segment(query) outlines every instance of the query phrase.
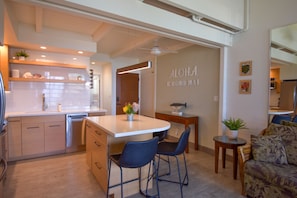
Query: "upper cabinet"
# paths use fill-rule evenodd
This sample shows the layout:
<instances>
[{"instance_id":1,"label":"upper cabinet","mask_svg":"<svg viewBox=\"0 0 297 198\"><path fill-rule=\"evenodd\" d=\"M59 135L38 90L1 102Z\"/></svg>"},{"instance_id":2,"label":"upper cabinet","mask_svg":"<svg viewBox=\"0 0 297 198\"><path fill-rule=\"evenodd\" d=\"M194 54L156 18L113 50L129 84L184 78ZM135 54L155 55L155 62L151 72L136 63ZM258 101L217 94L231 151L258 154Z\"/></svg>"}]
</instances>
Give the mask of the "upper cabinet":
<instances>
[{"instance_id":1,"label":"upper cabinet","mask_svg":"<svg viewBox=\"0 0 297 198\"><path fill-rule=\"evenodd\" d=\"M9 75L8 56L8 46L4 45L5 46L0 46L0 70L2 74L4 85L4 87L6 91L9 90L8 79Z\"/></svg>"}]
</instances>

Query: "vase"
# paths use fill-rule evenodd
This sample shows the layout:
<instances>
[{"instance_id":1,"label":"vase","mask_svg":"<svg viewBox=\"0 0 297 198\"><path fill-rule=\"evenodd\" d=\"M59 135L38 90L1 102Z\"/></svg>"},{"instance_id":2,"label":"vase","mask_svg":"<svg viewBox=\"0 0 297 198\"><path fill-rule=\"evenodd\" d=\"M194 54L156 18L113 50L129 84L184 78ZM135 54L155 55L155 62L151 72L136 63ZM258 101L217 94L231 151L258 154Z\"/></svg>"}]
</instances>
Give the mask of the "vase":
<instances>
[{"instance_id":1,"label":"vase","mask_svg":"<svg viewBox=\"0 0 297 198\"><path fill-rule=\"evenodd\" d=\"M19 55L18 60L24 61L25 59L25 57L24 56L20 56Z\"/></svg>"},{"instance_id":2,"label":"vase","mask_svg":"<svg viewBox=\"0 0 297 198\"><path fill-rule=\"evenodd\" d=\"M134 117L134 114L127 114L127 120L129 121L133 121Z\"/></svg>"},{"instance_id":3,"label":"vase","mask_svg":"<svg viewBox=\"0 0 297 198\"><path fill-rule=\"evenodd\" d=\"M228 135L229 139L237 139L238 135L238 130L228 130L227 133L227 137Z\"/></svg>"}]
</instances>

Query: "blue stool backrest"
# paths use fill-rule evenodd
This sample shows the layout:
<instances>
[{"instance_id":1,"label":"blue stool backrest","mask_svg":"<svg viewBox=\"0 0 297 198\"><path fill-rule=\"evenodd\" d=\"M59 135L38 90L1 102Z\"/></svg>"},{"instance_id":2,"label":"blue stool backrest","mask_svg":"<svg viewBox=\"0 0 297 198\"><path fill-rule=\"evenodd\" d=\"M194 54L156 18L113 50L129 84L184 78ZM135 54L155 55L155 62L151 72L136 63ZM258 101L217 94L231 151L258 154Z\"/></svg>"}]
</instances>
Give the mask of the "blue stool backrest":
<instances>
[{"instance_id":1,"label":"blue stool backrest","mask_svg":"<svg viewBox=\"0 0 297 198\"><path fill-rule=\"evenodd\" d=\"M282 120L291 121L291 116L289 115L274 115L271 122L276 124L280 124Z\"/></svg>"},{"instance_id":2,"label":"blue stool backrest","mask_svg":"<svg viewBox=\"0 0 297 198\"><path fill-rule=\"evenodd\" d=\"M120 165L121 166L127 168L138 168L143 166L149 163L154 157L157 152L158 141L159 139L158 137L154 137L154 138L149 140L143 141L131 141L126 143L119 161Z\"/></svg>"},{"instance_id":3,"label":"blue stool backrest","mask_svg":"<svg viewBox=\"0 0 297 198\"><path fill-rule=\"evenodd\" d=\"M187 127L186 129L181 135L179 139L178 144L175 151L175 155L178 155L184 152L186 148L188 142L190 131L190 127Z\"/></svg>"}]
</instances>

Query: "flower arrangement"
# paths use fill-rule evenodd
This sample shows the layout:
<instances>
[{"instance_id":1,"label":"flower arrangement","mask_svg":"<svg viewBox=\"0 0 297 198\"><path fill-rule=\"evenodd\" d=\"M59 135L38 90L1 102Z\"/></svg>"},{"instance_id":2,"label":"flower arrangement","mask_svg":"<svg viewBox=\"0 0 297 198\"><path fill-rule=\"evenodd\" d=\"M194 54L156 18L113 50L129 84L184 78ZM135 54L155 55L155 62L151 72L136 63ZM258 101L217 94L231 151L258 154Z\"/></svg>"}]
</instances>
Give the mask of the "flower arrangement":
<instances>
[{"instance_id":1,"label":"flower arrangement","mask_svg":"<svg viewBox=\"0 0 297 198\"><path fill-rule=\"evenodd\" d=\"M131 103L127 103L123 108L123 112L127 114L133 114L137 113L137 112L139 109L139 104L138 104L135 102L134 101L131 105Z\"/></svg>"}]
</instances>

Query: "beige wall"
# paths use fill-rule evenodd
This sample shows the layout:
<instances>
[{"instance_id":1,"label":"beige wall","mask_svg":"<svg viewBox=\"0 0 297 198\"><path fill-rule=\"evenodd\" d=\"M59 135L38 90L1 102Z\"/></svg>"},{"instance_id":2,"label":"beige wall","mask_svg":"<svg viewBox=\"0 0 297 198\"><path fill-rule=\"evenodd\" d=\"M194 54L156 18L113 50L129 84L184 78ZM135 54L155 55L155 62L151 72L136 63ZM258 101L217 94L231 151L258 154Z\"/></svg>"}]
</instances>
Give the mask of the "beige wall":
<instances>
[{"instance_id":1,"label":"beige wall","mask_svg":"<svg viewBox=\"0 0 297 198\"><path fill-rule=\"evenodd\" d=\"M200 46L193 46L179 52L178 54L169 54L158 58L157 63L157 76L156 99L156 107L157 111L171 111L170 104L176 102L187 103L188 107L185 109L185 113L194 114L199 116L199 145L209 147L212 143L212 137L218 134L218 117L219 105L215 98L219 96L219 79L220 49L215 49L207 48ZM169 133L174 136L179 136L183 130L183 126L174 123ZM189 83L189 79L192 85L180 85L179 82ZM194 142L193 132L190 137L190 141ZM176 71L177 73L173 78L172 71ZM199 81L199 85L193 85L194 83L198 81ZM178 84L172 87L172 83L176 83ZM185 74L185 69L190 72Z\"/></svg>"}]
</instances>

